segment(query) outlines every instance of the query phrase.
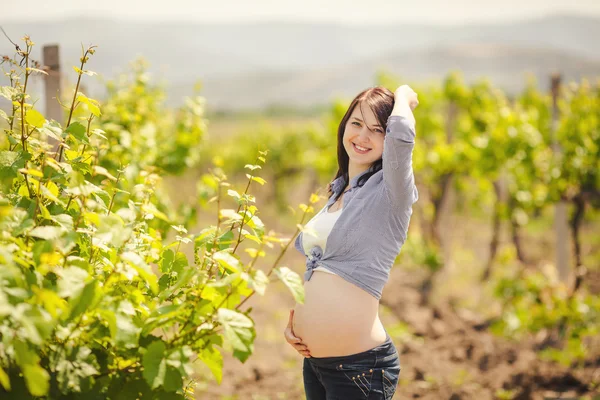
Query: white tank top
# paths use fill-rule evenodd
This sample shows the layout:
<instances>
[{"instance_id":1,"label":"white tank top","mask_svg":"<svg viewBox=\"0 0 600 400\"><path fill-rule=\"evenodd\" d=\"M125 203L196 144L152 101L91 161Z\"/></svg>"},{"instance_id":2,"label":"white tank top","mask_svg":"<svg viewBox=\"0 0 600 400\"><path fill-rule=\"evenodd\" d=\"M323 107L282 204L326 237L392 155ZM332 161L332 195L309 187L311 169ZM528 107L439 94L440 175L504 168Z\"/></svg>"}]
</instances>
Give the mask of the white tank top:
<instances>
[{"instance_id":1,"label":"white tank top","mask_svg":"<svg viewBox=\"0 0 600 400\"><path fill-rule=\"evenodd\" d=\"M324 208L307 223L304 227L314 230L317 236L316 237L307 232L303 233L302 242L305 254L308 255L313 247L317 245L321 247L324 253L328 236L341 213L342 208L334 212L328 212L328 210ZM335 273L319 265L314 271L321 271L336 275Z\"/></svg>"}]
</instances>

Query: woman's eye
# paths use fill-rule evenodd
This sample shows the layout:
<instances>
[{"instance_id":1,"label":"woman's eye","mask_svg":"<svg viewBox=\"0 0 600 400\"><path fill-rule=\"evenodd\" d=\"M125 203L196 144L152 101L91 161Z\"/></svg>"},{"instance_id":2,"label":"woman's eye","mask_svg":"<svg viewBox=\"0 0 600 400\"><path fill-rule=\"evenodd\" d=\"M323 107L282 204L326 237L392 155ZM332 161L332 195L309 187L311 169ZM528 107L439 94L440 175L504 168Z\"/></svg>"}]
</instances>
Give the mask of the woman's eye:
<instances>
[{"instance_id":1,"label":"woman's eye","mask_svg":"<svg viewBox=\"0 0 600 400\"><path fill-rule=\"evenodd\" d=\"M361 125L357 122L355 121L351 123L354 124L357 126L359 126Z\"/></svg>"}]
</instances>

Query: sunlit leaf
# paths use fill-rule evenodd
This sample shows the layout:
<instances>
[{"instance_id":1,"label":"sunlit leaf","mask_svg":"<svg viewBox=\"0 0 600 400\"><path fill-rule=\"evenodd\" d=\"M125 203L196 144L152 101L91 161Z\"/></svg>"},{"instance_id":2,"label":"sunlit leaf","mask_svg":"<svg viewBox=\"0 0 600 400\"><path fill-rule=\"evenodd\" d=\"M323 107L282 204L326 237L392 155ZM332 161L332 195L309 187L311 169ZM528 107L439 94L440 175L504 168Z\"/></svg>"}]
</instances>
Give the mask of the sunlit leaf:
<instances>
[{"instance_id":1,"label":"sunlit leaf","mask_svg":"<svg viewBox=\"0 0 600 400\"><path fill-rule=\"evenodd\" d=\"M256 270L249 282L249 286L261 295L264 295L269 282L268 276L261 270Z\"/></svg>"},{"instance_id":2,"label":"sunlit leaf","mask_svg":"<svg viewBox=\"0 0 600 400\"><path fill-rule=\"evenodd\" d=\"M23 373L27 387L30 393L34 396L45 396L48 392L50 386L49 384L50 376L45 369L38 365L25 365L23 368Z\"/></svg>"},{"instance_id":3,"label":"sunlit leaf","mask_svg":"<svg viewBox=\"0 0 600 400\"><path fill-rule=\"evenodd\" d=\"M35 237L46 240L53 240L58 238L62 236L66 231L63 227L51 226L39 226L32 229L29 233L28 231L28 236Z\"/></svg>"},{"instance_id":4,"label":"sunlit leaf","mask_svg":"<svg viewBox=\"0 0 600 400\"><path fill-rule=\"evenodd\" d=\"M28 124L37 128L42 128L40 127L44 126L45 120L44 116L39 112L36 110L32 109L28 111L25 118Z\"/></svg>"},{"instance_id":5,"label":"sunlit leaf","mask_svg":"<svg viewBox=\"0 0 600 400\"><path fill-rule=\"evenodd\" d=\"M253 329L253 322L249 318L242 314L233 310L222 308L218 310L217 315L218 320L223 327L225 338L227 339L234 349L244 352L251 352L253 347L252 343L254 338Z\"/></svg>"},{"instance_id":6,"label":"sunlit leaf","mask_svg":"<svg viewBox=\"0 0 600 400\"><path fill-rule=\"evenodd\" d=\"M238 272L240 269L240 264L238 259L227 251L219 251L213 255L213 259L219 262L223 267L231 272Z\"/></svg>"},{"instance_id":7,"label":"sunlit leaf","mask_svg":"<svg viewBox=\"0 0 600 400\"><path fill-rule=\"evenodd\" d=\"M288 288L291 292L294 298L297 303L304 304L304 292L303 281L301 277L295 272L289 269L288 267L282 266L274 270L275 273L279 278Z\"/></svg>"},{"instance_id":8,"label":"sunlit leaf","mask_svg":"<svg viewBox=\"0 0 600 400\"><path fill-rule=\"evenodd\" d=\"M144 367L143 374L144 378L151 388L155 389L163 385L165 378L167 365L164 361L164 355L166 348L165 344L159 340L154 340L146 350L143 356L142 363Z\"/></svg>"},{"instance_id":9,"label":"sunlit leaf","mask_svg":"<svg viewBox=\"0 0 600 400\"><path fill-rule=\"evenodd\" d=\"M6 391L10 391L11 390L11 386L9 377L7 373L0 366L0 384ZM213 374L215 373L213 370ZM222 369L222 364L221 367Z\"/></svg>"},{"instance_id":10,"label":"sunlit leaf","mask_svg":"<svg viewBox=\"0 0 600 400\"><path fill-rule=\"evenodd\" d=\"M221 353L214 347L213 346L204 349L198 353L198 358L206 364L209 368L213 374L218 384L221 384L222 380L223 361L223 357Z\"/></svg>"},{"instance_id":11,"label":"sunlit leaf","mask_svg":"<svg viewBox=\"0 0 600 400\"><path fill-rule=\"evenodd\" d=\"M89 144L90 144L86 131L87 130L85 126L78 122L72 122L66 130L66 132L70 134L77 140L82 143Z\"/></svg>"}]
</instances>

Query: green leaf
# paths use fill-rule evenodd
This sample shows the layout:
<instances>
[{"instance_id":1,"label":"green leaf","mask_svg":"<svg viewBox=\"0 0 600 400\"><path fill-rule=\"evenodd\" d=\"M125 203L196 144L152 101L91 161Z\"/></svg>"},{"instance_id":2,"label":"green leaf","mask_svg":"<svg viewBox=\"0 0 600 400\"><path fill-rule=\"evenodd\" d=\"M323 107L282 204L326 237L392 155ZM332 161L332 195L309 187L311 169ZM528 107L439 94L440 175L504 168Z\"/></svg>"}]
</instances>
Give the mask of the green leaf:
<instances>
[{"instance_id":1,"label":"green leaf","mask_svg":"<svg viewBox=\"0 0 600 400\"><path fill-rule=\"evenodd\" d=\"M288 267L283 266L274 270L275 273L284 284L288 287L297 303L304 304L304 289L302 279L297 273L289 269Z\"/></svg>"},{"instance_id":2,"label":"green leaf","mask_svg":"<svg viewBox=\"0 0 600 400\"><path fill-rule=\"evenodd\" d=\"M65 189L65 192L74 196L82 196L86 197L93 193L103 192L102 189L91 183L85 180L85 177L80 173L76 171L72 171L69 175L69 188Z\"/></svg>"},{"instance_id":3,"label":"green leaf","mask_svg":"<svg viewBox=\"0 0 600 400\"><path fill-rule=\"evenodd\" d=\"M90 218L94 219L98 218L99 222L98 229L96 232L95 237L105 243L109 243L116 248L120 247L130 238L133 233L131 227L125 225L125 221L117 214L111 214L109 215L100 215L96 217L91 215Z\"/></svg>"},{"instance_id":4,"label":"green leaf","mask_svg":"<svg viewBox=\"0 0 600 400\"><path fill-rule=\"evenodd\" d=\"M15 351L15 357L18 365L22 368L29 364L35 364L39 363L39 356L34 352L30 349L28 344L20 340L14 340L13 344Z\"/></svg>"},{"instance_id":5,"label":"green leaf","mask_svg":"<svg viewBox=\"0 0 600 400\"><path fill-rule=\"evenodd\" d=\"M117 181L117 178L115 177L111 174L103 167L95 165L92 167L92 171L93 169L95 175L102 175L108 178L113 181Z\"/></svg>"},{"instance_id":6,"label":"green leaf","mask_svg":"<svg viewBox=\"0 0 600 400\"><path fill-rule=\"evenodd\" d=\"M253 181L254 181L260 184L260 185L264 185L267 181L264 179L260 177L256 176L252 176L248 174L246 174L247 177Z\"/></svg>"},{"instance_id":7,"label":"green leaf","mask_svg":"<svg viewBox=\"0 0 600 400\"><path fill-rule=\"evenodd\" d=\"M167 290L164 290L160 293L159 298L160 301L163 301L173 294L179 289L187 284L198 271L194 268L188 268L183 270L183 271L179 276L177 282L171 287ZM198 274L207 275L207 274L204 270Z\"/></svg>"},{"instance_id":8,"label":"green leaf","mask_svg":"<svg viewBox=\"0 0 600 400\"><path fill-rule=\"evenodd\" d=\"M244 234L244 237L249 239L259 244L263 243L262 242L262 240L258 237L254 235L250 234Z\"/></svg>"},{"instance_id":9,"label":"green leaf","mask_svg":"<svg viewBox=\"0 0 600 400\"><path fill-rule=\"evenodd\" d=\"M160 328L172 321L186 311L185 302L180 304L173 304L165 305L155 310L151 313L150 317L146 319L142 334L145 335L157 328Z\"/></svg>"},{"instance_id":10,"label":"green leaf","mask_svg":"<svg viewBox=\"0 0 600 400\"><path fill-rule=\"evenodd\" d=\"M0 167L12 167L15 162L19 157L19 153L18 152L10 151L0 151Z\"/></svg>"},{"instance_id":11,"label":"green leaf","mask_svg":"<svg viewBox=\"0 0 600 400\"><path fill-rule=\"evenodd\" d=\"M152 390L146 381L141 375L136 374L134 377L129 377L126 382L126 383L116 390L112 389L116 392L113 399L118 400L149 399L163 400L163 397L158 398L158 395L153 396L153 392Z\"/></svg>"},{"instance_id":12,"label":"green leaf","mask_svg":"<svg viewBox=\"0 0 600 400\"><path fill-rule=\"evenodd\" d=\"M150 344L143 355L142 364L144 368L143 373L144 378L151 388L154 389L163 385L165 378L167 366L164 360L165 344L160 340L156 340Z\"/></svg>"},{"instance_id":13,"label":"green leaf","mask_svg":"<svg viewBox=\"0 0 600 400\"><path fill-rule=\"evenodd\" d=\"M98 282L97 280L93 280L85 286L80 295L76 297L73 301L69 302L71 306L71 311L68 318L68 322L72 320L85 312L92 303L96 295L96 293Z\"/></svg>"},{"instance_id":14,"label":"green leaf","mask_svg":"<svg viewBox=\"0 0 600 400\"><path fill-rule=\"evenodd\" d=\"M240 194L236 191L232 189L228 189L227 194L232 197L235 198L238 203L241 197Z\"/></svg>"},{"instance_id":15,"label":"green leaf","mask_svg":"<svg viewBox=\"0 0 600 400\"><path fill-rule=\"evenodd\" d=\"M60 214L56 215L52 215L51 218L52 221L58 224L65 229L70 230L74 229L73 228L74 222L72 216L67 214Z\"/></svg>"},{"instance_id":16,"label":"green leaf","mask_svg":"<svg viewBox=\"0 0 600 400\"><path fill-rule=\"evenodd\" d=\"M148 214L143 217L146 219L151 219L155 217L160 219L168 223L172 222L168 219L168 216L164 214L164 213L157 209L155 205L151 203L148 203L141 206L141 210Z\"/></svg>"},{"instance_id":17,"label":"green leaf","mask_svg":"<svg viewBox=\"0 0 600 400\"><path fill-rule=\"evenodd\" d=\"M223 355L213 346L208 347L210 348L205 348L198 354L198 358L206 364L213 374L218 384L220 385L222 381L223 371Z\"/></svg>"},{"instance_id":18,"label":"green leaf","mask_svg":"<svg viewBox=\"0 0 600 400\"><path fill-rule=\"evenodd\" d=\"M24 167L25 163L31 156L27 153L16 152L10 151L0 151L0 179L13 178L17 176L18 170Z\"/></svg>"},{"instance_id":19,"label":"green leaf","mask_svg":"<svg viewBox=\"0 0 600 400\"><path fill-rule=\"evenodd\" d=\"M116 323L117 331L115 337L115 342L118 346L122 346L126 348L133 348L138 347L139 335L142 329L136 325L133 319L134 317L118 312L116 315Z\"/></svg>"},{"instance_id":20,"label":"green leaf","mask_svg":"<svg viewBox=\"0 0 600 400\"><path fill-rule=\"evenodd\" d=\"M46 75L48 75L49 74L45 71L37 68L29 67L25 69L27 70L25 71L36 72L40 73Z\"/></svg>"},{"instance_id":21,"label":"green leaf","mask_svg":"<svg viewBox=\"0 0 600 400\"><path fill-rule=\"evenodd\" d=\"M183 382L182 377L180 373L177 369L173 368L166 366L166 371L163 386L165 391L170 392L175 392L183 387ZM163 363L167 364L167 361L163 359Z\"/></svg>"},{"instance_id":22,"label":"green leaf","mask_svg":"<svg viewBox=\"0 0 600 400\"><path fill-rule=\"evenodd\" d=\"M126 226L122 218L117 214L112 213L109 215L93 215L93 213L89 213L85 215L90 218L90 221L98 221L98 229L95 234L95 238L104 243L109 243L116 248L120 247L124 243L130 238L133 232L131 227ZM142 259L141 263L143 263Z\"/></svg>"},{"instance_id":23,"label":"green leaf","mask_svg":"<svg viewBox=\"0 0 600 400\"><path fill-rule=\"evenodd\" d=\"M44 185L39 186L44 197L56 203L64 206L65 205L63 201L59 198L57 196L54 190L57 186L52 182L48 182L48 187Z\"/></svg>"},{"instance_id":24,"label":"green leaf","mask_svg":"<svg viewBox=\"0 0 600 400\"><path fill-rule=\"evenodd\" d=\"M181 376L189 376L194 373L194 369L192 365L191 360L194 355L194 353L190 347L186 345L178 348L173 348L171 352L167 358L167 365L176 369L181 373Z\"/></svg>"},{"instance_id":25,"label":"green leaf","mask_svg":"<svg viewBox=\"0 0 600 400\"><path fill-rule=\"evenodd\" d=\"M257 270L249 281L249 286L256 291L259 295L264 295L269 282L269 277L261 270Z\"/></svg>"},{"instance_id":26,"label":"green leaf","mask_svg":"<svg viewBox=\"0 0 600 400\"><path fill-rule=\"evenodd\" d=\"M72 392L82 392L82 386L86 385L88 378L99 373L99 366L95 356L88 347L74 347L68 346L65 352L62 352L63 355L56 364L57 379L61 392L65 394Z\"/></svg>"},{"instance_id":27,"label":"green leaf","mask_svg":"<svg viewBox=\"0 0 600 400\"><path fill-rule=\"evenodd\" d=\"M191 352L181 349L168 355L166 353L166 348L165 343L159 340L155 340L148 347L143 357L142 364L144 368L143 373L144 378L153 390L163 385L165 391L174 392L183 388L183 384L181 371L189 375L193 372L188 364Z\"/></svg>"},{"instance_id":28,"label":"green leaf","mask_svg":"<svg viewBox=\"0 0 600 400\"><path fill-rule=\"evenodd\" d=\"M88 272L78 267L70 266L70 267L55 270L57 274L62 278L58 280L58 292L59 296L65 298L65 297L78 296L85 286L85 282L89 275Z\"/></svg>"},{"instance_id":29,"label":"green leaf","mask_svg":"<svg viewBox=\"0 0 600 400\"><path fill-rule=\"evenodd\" d=\"M97 129L93 129L91 132L92 135L98 136L105 140L109 140L108 139L105 135L106 132L104 130L96 128Z\"/></svg>"},{"instance_id":30,"label":"green leaf","mask_svg":"<svg viewBox=\"0 0 600 400\"><path fill-rule=\"evenodd\" d=\"M31 230L27 235L33 237L35 237L46 240L53 240L58 238L62 236L66 231L63 227L49 226L38 226Z\"/></svg>"},{"instance_id":31,"label":"green leaf","mask_svg":"<svg viewBox=\"0 0 600 400\"><path fill-rule=\"evenodd\" d=\"M120 333L120 327L117 331L117 326L116 315L114 311L105 309L99 309L98 312L101 318L107 326L109 330L111 338L114 340L118 332Z\"/></svg>"},{"instance_id":32,"label":"green leaf","mask_svg":"<svg viewBox=\"0 0 600 400\"><path fill-rule=\"evenodd\" d=\"M7 295L6 296L5 288L2 288L5 290L0 291L0 317L4 317L11 314L11 313L15 311L13 306L10 302Z\"/></svg>"},{"instance_id":33,"label":"green leaf","mask_svg":"<svg viewBox=\"0 0 600 400\"><path fill-rule=\"evenodd\" d=\"M1 87L0 88L0 96L1 96L12 102L14 97L18 95L19 94L18 90L12 87L8 86L3 86Z\"/></svg>"},{"instance_id":34,"label":"green leaf","mask_svg":"<svg viewBox=\"0 0 600 400\"><path fill-rule=\"evenodd\" d=\"M50 377L47 371L38 365L26 365L22 370L24 375L28 390L34 396L45 396L48 394L49 386L49 381Z\"/></svg>"},{"instance_id":35,"label":"green leaf","mask_svg":"<svg viewBox=\"0 0 600 400\"><path fill-rule=\"evenodd\" d=\"M157 294L158 292L157 276L153 272L146 262L137 254L132 252L126 252L122 254L121 258L125 261L129 262L130 265L133 266L143 280L147 283L154 294Z\"/></svg>"},{"instance_id":36,"label":"green leaf","mask_svg":"<svg viewBox=\"0 0 600 400\"><path fill-rule=\"evenodd\" d=\"M168 249L164 251L162 255L161 270L162 273L166 273L170 271L172 265L174 260L174 252L170 249Z\"/></svg>"},{"instance_id":37,"label":"green leaf","mask_svg":"<svg viewBox=\"0 0 600 400\"><path fill-rule=\"evenodd\" d=\"M55 321L53 321L51 315L46 311L36 307L32 307L28 305L28 308L18 319L22 326L23 337L25 337L34 344L41 345L50 335L54 328Z\"/></svg>"},{"instance_id":38,"label":"green leaf","mask_svg":"<svg viewBox=\"0 0 600 400\"><path fill-rule=\"evenodd\" d=\"M99 117L101 113L100 111L99 104L96 100L90 99L82 93L78 93L77 100L87 105L90 111L94 116ZM92 71L82 71L85 73L89 75L93 73Z\"/></svg>"},{"instance_id":39,"label":"green leaf","mask_svg":"<svg viewBox=\"0 0 600 400\"><path fill-rule=\"evenodd\" d=\"M252 342L255 335L252 320L245 315L230 309L220 308L217 314L217 318L224 329L224 336L230 343L234 349L247 353L251 353L253 348Z\"/></svg>"},{"instance_id":40,"label":"green leaf","mask_svg":"<svg viewBox=\"0 0 600 400\"><path fill-rule=\"evenodd\" d=\"M10 381L9 377L4 370L0 367L0 385L2 385L6 391L10 391L11 389Z\"/></svg>"},{"instance_id":41,"label":"green leaf","mask_svg":"<svg viewBox=\"0 0 600 400\"><path fill-rule=\"evenodd\" d=\"M234 231L229 230L228 231L221 235L217 240L217 244L218 250L223 250L229 248L234 242L235 244L235 236L233 232ZM207 250L210 251L212 250L212 244L209 246L207 246Z\"/></svg>"},{"instance_id":42,"label":"green leaf","mask_svg":"<svg viewBox=\"0 0 600 400\"><path fill-rule=\"evenodd\" d=\"M35 177L43 178L43 176L44 176L42 172L31 168L23 168L18 171L20 172L27 175Z\"/></svg>"},{"instance_id":43,"label":"green leaf","mask_svg":"<svg viewBox=\"0 0 600 400\"><path fill-rule=\"evenodd\" d=\"M53 138L58 141L61 141L63 138L63 131L61 126L57 121L51 120L46 123L43 127L39 129L40 132L48 136Z\"/></svg>"},{"instance_id":44,"label":"green leaf","mask_svg":"<svg viewBox=\"0 0 600 400\"><path fill-rule=\"evenodd\" d=\"M74 138L80 142L87 144L90 144L89 139L87 136L86 131L86 127L82 124L78 122L72 122L66 130L67 133L71 134Z\"/></svg>"},{"instance_id":45,"label":"green leaf","mask_svg":"<svg viewBox=\"0 0 600 400\"><path fill-rule=\"evenodd\" d=\"M28 214L25 210L18 208L14 208L8 216L6 216L2 222L1 227L6 230L11 232L14 237L19 236L34 226L34 221L28 218Z\"/></svg>"},{"instance_id":46,"label":"green leaf","mask_svg":"<svg viewBox=\"0 0 600 400\"><path fill-rule=\"evenodd\" d=\"M239 272L240 268L240 264L238 259L234 256L227 250L223 250L218 252L214 254L212 258L217 261L226 269L232 272Z\"/></svg>"},{"instance_id":47,"label":"green leaf","mask_svg":"<svg viewBox=\"0 0 600 400\"><path fill-rule=\"evenodd\" d=\"M264 236L264 225L263 223L257 215L253 215L251 219L247 222L248 226L250 226L257 233L258 237L260 237Z\"/></svg>"},{"instance_id":48,"label":"green leaf","mask_svg":"<svg viewBox=\"0 0 600 400\"><path fill-rule=\"evenodd\" d=\"M31 109L29 110L28 110L25 118L27 123L32 126L39 128L43 127L45 120L44 116L39 112L37 110Z\"/></svg>"},{"instance_id":49,"label":"green leaf","mask_svg":"<svg viewBox=\"0 0 600 400\"><path fill-rule=\"evenodd\" d=\"M185 254L181 252L177 252L175 255L172 250L168 249L163 253L163 257L161 265L161 272L165 273L174 272L180 275L184 269L188 266L188 262L187 258Z\"/></svg>"}]
</instances>

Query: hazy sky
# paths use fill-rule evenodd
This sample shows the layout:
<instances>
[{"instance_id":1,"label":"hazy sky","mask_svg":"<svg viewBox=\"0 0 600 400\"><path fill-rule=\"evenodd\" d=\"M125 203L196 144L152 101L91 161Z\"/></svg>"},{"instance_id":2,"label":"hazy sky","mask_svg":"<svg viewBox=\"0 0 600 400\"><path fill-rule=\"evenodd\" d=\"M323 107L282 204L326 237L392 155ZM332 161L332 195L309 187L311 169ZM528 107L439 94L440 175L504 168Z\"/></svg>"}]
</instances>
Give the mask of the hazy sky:
<instances>
[{"instance_id":1,"label":"hazy sky","mask_svg":"<svg viewBox=\"0 0 600 400\"><path fill-rule=\"evenodd\" d=\"M478 21L509 20L542 16L553 13L564 12L600 16L600 0L380 0L365 0L354 2L347 0L170 0L94 0L90 1L74 0L29 0L25 1L5 1L1 8L0 22L53 19L82 15L93 16L105 16L140 20L181 19L201 21L226 22L261 20L332 21L351 24L370 24L378 22L410 21L449 24L456 24L468 21Z\"/></svg>"}]
</instances>

